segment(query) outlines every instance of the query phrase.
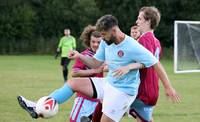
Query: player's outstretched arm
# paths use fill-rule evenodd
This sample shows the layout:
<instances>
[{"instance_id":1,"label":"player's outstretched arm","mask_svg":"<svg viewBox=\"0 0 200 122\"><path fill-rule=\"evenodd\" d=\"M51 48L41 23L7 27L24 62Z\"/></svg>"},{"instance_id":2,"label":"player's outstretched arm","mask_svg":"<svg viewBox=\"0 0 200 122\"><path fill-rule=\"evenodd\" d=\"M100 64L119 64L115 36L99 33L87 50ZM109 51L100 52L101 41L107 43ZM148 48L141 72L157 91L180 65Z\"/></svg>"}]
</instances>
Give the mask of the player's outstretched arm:
<instances>
[{"instance_id":1,"label":"player's outstretched arm","mask_svg":"<svg viewBox=\"0 0 200 122\"><path fill-rule=\"evenodd\" d=\"M73 59L77 59L78 58L85 64L89 67L92 68L96 68L100 67L103 63L104 62L101 62L92 57L86 56L82 54L77 51L69 51L68 58Z\"/></svg>"},{"instance_id":2,"label":"player's outstretched arm","mask_svg":"<svg viewBox=\"0 0 200 122\"><path fill-rule=\"evenodd\" d=\"M176 102L180 102L180 96L172 86L170 82L166 72L164 68L160 62L159 62L155 64L154 67L154 68L158 75L164 87L166 96L170 98L172 101Z\"/></svg>"},{"instance_id":3,"label":"player's outstretched arm","mask_svg":"<svg viewBox=\"0 0 200 122\"><path fill-rule=\"evenodd\" d=\"M99 73L103 72L103 68L105 67L101 66L100 67L95 69L81 70L76 70L72 71L72 77L86 77Z\"/></svg>"}]
</instances>

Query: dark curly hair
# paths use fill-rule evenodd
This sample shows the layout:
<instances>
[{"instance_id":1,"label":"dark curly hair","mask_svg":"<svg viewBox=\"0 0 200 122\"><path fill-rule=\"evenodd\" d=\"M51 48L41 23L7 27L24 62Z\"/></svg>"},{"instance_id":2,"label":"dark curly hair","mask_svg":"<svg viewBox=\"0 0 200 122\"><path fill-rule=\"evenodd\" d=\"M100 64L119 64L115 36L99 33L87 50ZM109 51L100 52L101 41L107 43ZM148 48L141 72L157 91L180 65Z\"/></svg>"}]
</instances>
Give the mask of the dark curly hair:
<instances>
[{"instance_id":1,"label":"dark curly hair","mask_svg":"<svg viewBox=\"0 0 200 122\"><path fill-rule=\"evenodd\" d=\"M101 35L97 30L96 32L96 27L91 25L89 25L85 27L80 37L80 40L82 40L84 46L86 47L90 47L90 44L91 36L93 36L97 38L101 37Z\"/></svg>"}]
</instances>

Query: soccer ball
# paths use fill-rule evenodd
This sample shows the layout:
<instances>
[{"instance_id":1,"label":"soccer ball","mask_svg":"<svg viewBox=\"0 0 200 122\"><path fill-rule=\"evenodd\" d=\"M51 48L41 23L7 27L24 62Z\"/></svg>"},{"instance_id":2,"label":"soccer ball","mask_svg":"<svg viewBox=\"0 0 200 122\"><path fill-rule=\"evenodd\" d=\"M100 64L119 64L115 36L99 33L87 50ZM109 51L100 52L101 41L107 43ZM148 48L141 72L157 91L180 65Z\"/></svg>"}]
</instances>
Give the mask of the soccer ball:
<instances>
[{"instance_id":1,"label":"soccer ball","mask_svg":"<svg viewBox=\"0 0 200 122\"><path fill-rule=\"evenodd\" d=\"M58 113L58 103L52 98L48 96L45 96L41 98L37 101L36 105L36 109L35 109L37 114L38 114L39 117L46 118L50 118L54 116Z\"/></svg>"}]
</instances>

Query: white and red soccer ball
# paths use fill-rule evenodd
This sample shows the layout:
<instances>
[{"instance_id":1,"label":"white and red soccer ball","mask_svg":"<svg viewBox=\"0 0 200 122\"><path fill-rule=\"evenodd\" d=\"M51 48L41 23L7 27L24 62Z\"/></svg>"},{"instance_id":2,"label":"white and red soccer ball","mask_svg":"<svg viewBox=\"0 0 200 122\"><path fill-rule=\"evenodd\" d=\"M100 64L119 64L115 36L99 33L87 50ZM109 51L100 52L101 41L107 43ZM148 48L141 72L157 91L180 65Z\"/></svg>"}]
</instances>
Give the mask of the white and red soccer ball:
<instances>
[{"instance_id":1,"label":"white and red soccer ball","mask_svg":"<svg viewBox=\"0 0 200 122\"><path fill-rule=\"evenodd\" d=\"M35 110L38 115L43 118L50 118L54 116L58 113L58 103L52 98L48 96L45 96L41 98L37 101L36 105L36 109Z\"/></svg>"}]
</instances>

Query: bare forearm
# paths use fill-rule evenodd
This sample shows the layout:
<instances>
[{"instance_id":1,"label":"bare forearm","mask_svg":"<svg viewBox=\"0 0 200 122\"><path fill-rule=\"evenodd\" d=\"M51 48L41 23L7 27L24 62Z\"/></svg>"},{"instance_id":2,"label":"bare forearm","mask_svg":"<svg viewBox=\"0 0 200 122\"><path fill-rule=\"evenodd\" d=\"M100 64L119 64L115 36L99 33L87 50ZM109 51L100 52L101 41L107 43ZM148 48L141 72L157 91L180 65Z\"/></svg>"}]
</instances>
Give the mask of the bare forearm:
<instances>
[{"instance_id":1,"label":"bare forearm","mask_svg":"<svg viewBox=\"0 0 200 122\"><path fill-rule=\"evenodd\" d=\"M171 83L170 83L169 79L165 70L160 62L158 62L158 63L154 65L154 68L156 71L164 87L164 88L168 88L171 87Z\"/></svg>"},{"instance_id":2,"label":"bare forearm","mask_svg":"<svg viewBox=\"0 0 200 122\"><path fill-rule=\"evenodd\" d=\"M154 65L154 69L155 69L164 87L166 96L170 98L172 101L176 102L180 102L181 98L180 100L180 96L172 86L170 82L166 72L164 68L159 61L158 63Z\"/></svg>"},{"instance_id":3,"label":"bare forearm","mask_svg":"<svg viewBox=\"0 0 200 122\"><path fill-rule=\"evenodd\" d=\"M130 69L129 70L141 69L144 68L144 65L140 63L132 63L126 66Z\"/></svg>"},{"instance_id":4,"label":"bare forearm","mask_svg":"<svg viewBox=\"0 0 200 122\"><path fill-rule=\"evenodd\" d=\"M92 68L96 68L102 65L104 63L102 62L101 62L92 57L82 55L81 53L79 56L79 57L81 61L89 67Z\"/></svg>"},{"instance_id":5,"label":"bare forearm","mask_svg":"<svg viewBox=\"0 0 200 122\"><path fill-rule=\"evenodd\" d=\"M140 63L132 63L126 66L123 66L114 71L113 74L114 77L120 77L128 73L129 71L142 68L144 67L144 65Z\"/></svg>"},{"instance_id":6,"label":"bare forearm","mask_svg":"<svg viewBox=\"0 0 200 122\"><path fill-rule=\"evenodd\" d=\"M89 70L84 70L72 71L72 77L85 77L93 75L93 74L97 73L95 69L87 69Z\"/></svg>"}]
</instances>

